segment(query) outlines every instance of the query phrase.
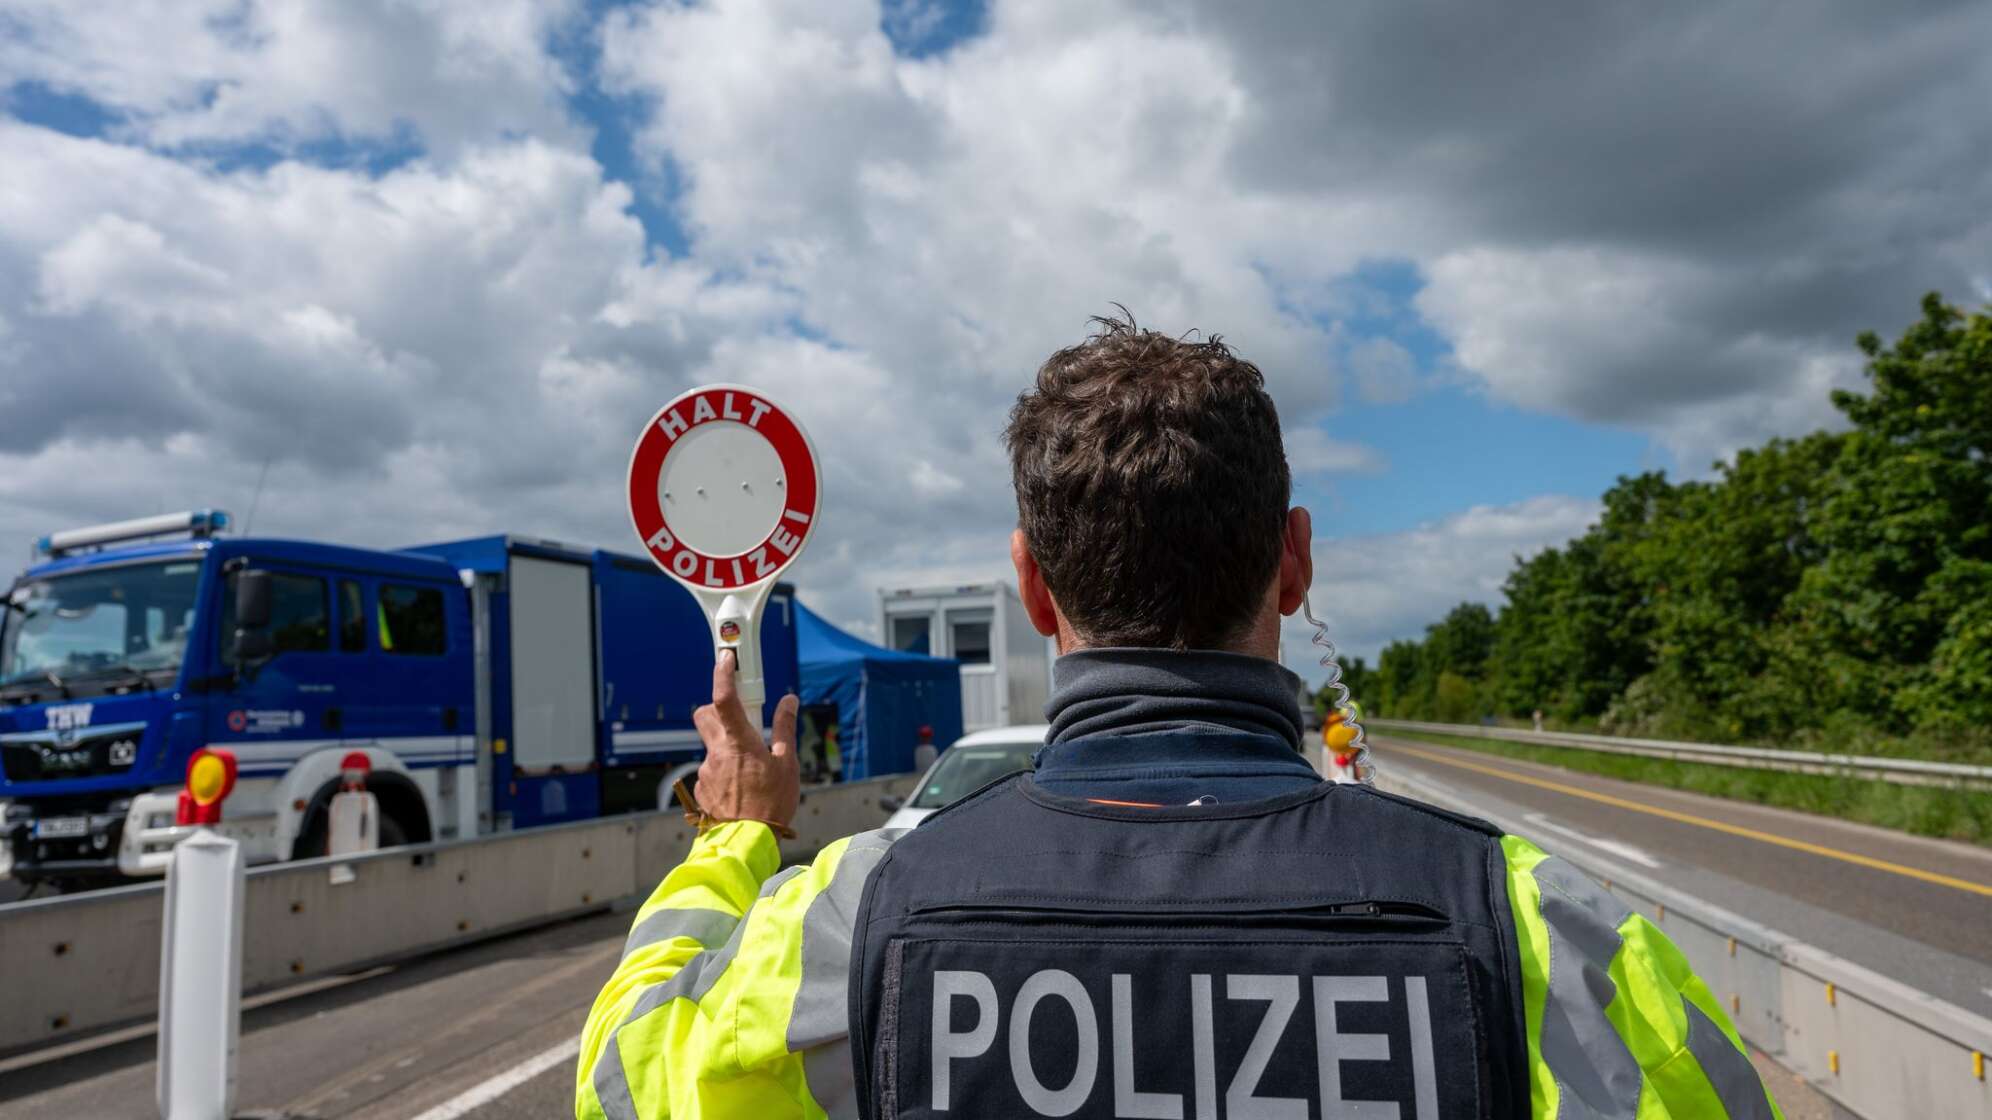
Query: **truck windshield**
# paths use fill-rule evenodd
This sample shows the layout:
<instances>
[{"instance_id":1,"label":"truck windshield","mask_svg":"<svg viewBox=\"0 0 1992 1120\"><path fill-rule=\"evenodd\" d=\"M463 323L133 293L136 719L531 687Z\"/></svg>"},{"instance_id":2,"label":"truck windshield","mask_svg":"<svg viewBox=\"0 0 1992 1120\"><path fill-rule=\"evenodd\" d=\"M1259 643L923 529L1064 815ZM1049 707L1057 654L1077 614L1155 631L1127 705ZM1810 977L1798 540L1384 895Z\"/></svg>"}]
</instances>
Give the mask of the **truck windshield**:
<instances>
[{"instance_id":1,"label":"truck windshield","mask_svg":"<svg viewBox=\"0 0 1992 1120\"><path fill-rule=\"evenodd\" d=\"M201 565L198 560L180 560L82 571L21 582L12 589L0 618L0 687L34 680L66 685L98 675L120 674L127 677L177 670L183 657L194 618L195 595Z\"/></svg>"}]
</instances>

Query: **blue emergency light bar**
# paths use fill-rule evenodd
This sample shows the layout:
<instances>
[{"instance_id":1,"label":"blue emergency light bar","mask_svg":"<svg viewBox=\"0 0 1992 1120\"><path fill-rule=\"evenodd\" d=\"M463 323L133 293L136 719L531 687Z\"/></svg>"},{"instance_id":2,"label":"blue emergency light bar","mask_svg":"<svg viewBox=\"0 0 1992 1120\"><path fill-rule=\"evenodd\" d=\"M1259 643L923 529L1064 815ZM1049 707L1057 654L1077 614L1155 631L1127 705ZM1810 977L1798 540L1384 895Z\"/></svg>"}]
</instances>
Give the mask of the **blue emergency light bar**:
<instances>
[{"instance_id":1,"label":"blue emergency light bar","mask_svg":"<svg viewBox=\"0 0 1992 1120\"><path fill-rule=\"evenodd\" d=\"M53 533L35 540L35 550L44 556L55 557L84 548L183 532L198 540L223 532L230 525L230 517L224 510L208 509L158 515Z\"/></svg>"}]
</instances>

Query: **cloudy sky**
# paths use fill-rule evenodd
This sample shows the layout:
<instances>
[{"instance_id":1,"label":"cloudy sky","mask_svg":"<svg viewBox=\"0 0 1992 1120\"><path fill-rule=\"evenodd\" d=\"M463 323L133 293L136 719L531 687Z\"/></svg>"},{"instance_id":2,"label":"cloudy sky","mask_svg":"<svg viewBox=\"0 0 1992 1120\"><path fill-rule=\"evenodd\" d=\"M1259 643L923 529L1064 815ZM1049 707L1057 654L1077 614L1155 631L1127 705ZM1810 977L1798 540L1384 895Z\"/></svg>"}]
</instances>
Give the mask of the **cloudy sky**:
<instances>
[{"instance_id":1,"label":"cloudy sky","mask_svg":"<svg viewBox=\"0 0 1992 1120\"><path fill-rule=\"evenodd\" d=\"M657 403L703 380L746 381L786 400L812 429L829 477L824 528L795 574L811 603L862 631L880 585L999 576L1013 512L997 430L1035 365L1117 300L1150 326L1221 333L1269 372L1303 501L1316 509L1317 605L1354 653L1412 633L1461 597L1493 600L1510 557L1581 532L1615 475L1657 467L1692 477L1735 446L1832 422L1826 390L1858 381L1852 335L1904 326L1927 288L1967 303L1992 299L1992 10L1986 3L1472 4L741 0L686 4L415 0L0 0L0 554L54 528L190 506L221 505L265 532L385 546L506 530L635 549L619 494L629 443Z\"/></svg>"}]
</instances>

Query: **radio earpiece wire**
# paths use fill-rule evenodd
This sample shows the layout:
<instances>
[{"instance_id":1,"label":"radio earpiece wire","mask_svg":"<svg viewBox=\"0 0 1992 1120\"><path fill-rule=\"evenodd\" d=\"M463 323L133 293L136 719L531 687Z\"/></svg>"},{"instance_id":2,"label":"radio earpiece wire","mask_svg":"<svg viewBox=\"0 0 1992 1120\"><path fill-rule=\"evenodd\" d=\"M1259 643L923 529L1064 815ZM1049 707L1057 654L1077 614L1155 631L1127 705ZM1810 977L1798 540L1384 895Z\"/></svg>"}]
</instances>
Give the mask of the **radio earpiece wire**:
<instances>
[{"instance_id":1,"label":"radio earpiece wire","mask_svg":"<svg viewBox=\"0 0 1992 1120\"><path fill-rule=\"evenodd\" d=\"M1353 749L1350 764L1355 780L1364 785L1375 785L1374 768L1361 720L1361 710L1344 681L1336 647L1329 637L1326 624L1316 617L1308 599L1304 596L1302 606L1303 618L1317 630L1310 641L1323 652L1319 662L1326 671L1324 686L1330 691L1333 714L1341 716L1339 722L1353 731L1353 738L1346 746ZM1331 714L1330 731L1335 722Z\"/></svg>"}]
</instances>

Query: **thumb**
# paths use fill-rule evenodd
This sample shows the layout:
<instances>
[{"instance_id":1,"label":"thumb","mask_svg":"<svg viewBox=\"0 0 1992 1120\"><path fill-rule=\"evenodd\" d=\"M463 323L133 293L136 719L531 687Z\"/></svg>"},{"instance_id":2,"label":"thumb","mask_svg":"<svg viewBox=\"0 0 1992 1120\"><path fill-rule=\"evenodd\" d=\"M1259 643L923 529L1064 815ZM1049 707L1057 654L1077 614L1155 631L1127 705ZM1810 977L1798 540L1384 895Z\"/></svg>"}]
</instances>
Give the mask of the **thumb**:
<instances>
[{"instance_id":1,"label":"thumb","mask_svg":"<svg viewBox=\"0 0 1992 1120\"><path fill-rule=\"evenodd\" d=\"M772 754L778 757L794 756L796 750L797 728L799 709L799 698L793 693L782 697L777 706L773 722L773 736L770 748Z\"/></svg>"}]
</instances>

